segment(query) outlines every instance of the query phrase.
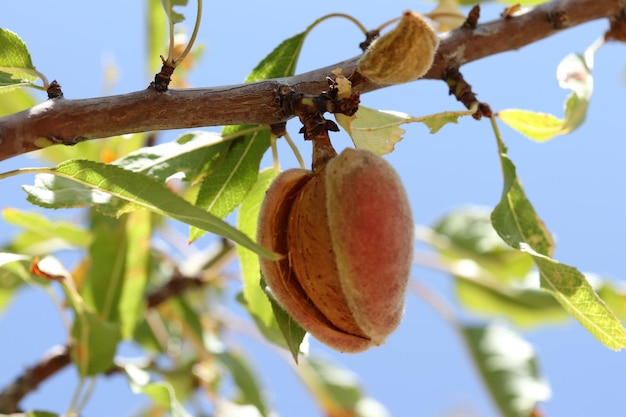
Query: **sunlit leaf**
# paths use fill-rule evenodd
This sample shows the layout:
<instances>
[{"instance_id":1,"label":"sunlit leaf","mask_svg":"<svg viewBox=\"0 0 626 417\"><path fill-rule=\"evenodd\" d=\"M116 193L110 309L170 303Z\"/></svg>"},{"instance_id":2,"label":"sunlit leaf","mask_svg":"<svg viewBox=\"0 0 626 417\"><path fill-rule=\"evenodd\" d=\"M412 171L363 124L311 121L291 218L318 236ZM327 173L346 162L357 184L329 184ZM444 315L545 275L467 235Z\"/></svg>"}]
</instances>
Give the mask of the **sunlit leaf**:
<instances>
[{"instance_id":1,"label":"sunlit leaf","mask_svg":"<svg viewBox=\"0 0 626 417\"><path fill-rule=\"evenodd\" d=\"M183 180L193 181L200 175L207 164L223 147L221 135L213 132L199 132L186 133L175 141L139 149L112 163L130 171L139 172L156 179L165 180L175 174L180 173L184 175Z\"/></svg>"},{"instance_id":2,"label":"sunlit leaf","mask_svg":"<svg viewBox=\"0 0 626 417\"><path fill-rule=\"evenodd\" d=\"M152 233L151 213L147 211L136 211L129 214L125 223L127 244L126 265L123 285L118 304L122 329L122 334L125 339L132 339L136 325L141 321L146 312L145 291L149 279L150 247L150 241Z\"/></svg>"},{"instance_id":3,"label":"sunlit leaf","mask_svg":"<svg viewBox=\"0 0 626 417\"><path fill-rule=\"evenodd\" d=\"M0 92L4 92L21 85L29 85L38 78L33 72L29 71L35 69L26 45L18 35L9 30L0 28Z\"/></svg>"},{"instance_id":4,"label":"sunlit leaf","mask_svg":"<svg viewBox=\"0 0 626 417\"><path fill-rule=\"evenodd\" d=\"M490 210L485 207L470 206L460 208L446 214L439 219L432 228L435 233L428 242L440 252L445 261L455 261L459 262L470 261L494 279L503 282L524 279L530 271L533 265L532 259L527 255L506 245L491 225Z\"/></svg>"},{"instance_id":5,"label":"sunlit leaf","mask_svg":"<svg viewBox=\"0 0 626 417\"><path fill-rule=\"evenodd\" d=\"M71 352L73 360L77 367L81 376L93 376L108 370L113 366L115 353L119 342L121 341L121 335L119 323L115 323L109 322L100 318L95 314L83 308L75 308L75 318L71 333L74 341Z\"/></svg>"},{"instance_id":6,"label":"sunlit leaf","mask_svg":"<svg viewBox=\"0 0 626 417\"><path fill-rule=\"evenodd\" d=\"M30 275L28 271L28 265L31 261L31 257L21 254L4 252L0 252L0 314L4 310L13 297L16 291L23 285L25 281L29 279Z\"/></svg>"},{"instance_id":7,"label":"sunlit leaf","mask_svg":"<svg viewBox=\"0 0 626 417\"><path fill-rule=\"evenodd\" d=\"M82 187L91 189L107 202L107 196L111 195L140 207L144 208L227 238L250 249L263 256L274 257L272 253L256 244L247 236L227 223L199 208L192 205L160 183L144 175L133 173L116 166L81 160L72 160L61 164L53 169L39 169L38 172L57 175L77 183ZM29 201L45 207L56 207L58 194L42 185L23 187L29 194Z\"/></svg>"},{"instance_id":8,"label":"sunlit leaf","mask_svg":"<svg viewBox=\"0 0 626 417\"><path fill-rule=\"evenodd\" d=\"M536 355L532 346L511 330L498 324L491 324L484 327L466 326L462 327L462 332L479 371L491 395L503 416L510 417L530 417L537 406L538 402L545 401L550 398L551 392L549 386L539 373Z\"/></svg>"},{"instance_id":9,"label":"sunlit leaf","mask_svg":"<svg viewBox=\"0 0 626 417\"><path fill-rule=\"evenodd\" d=\"M533 140L541 142L547 141L555 136L569 133L581 125L585 119L593 88L593 79L591 73L591 66L589 60L593 60L593 54L589 52L586 56L575 54L569 54L561 62L557 68L557 77L559 84L562 88L572 90L572 93L565 102L565 114L564 119L560 119L554 115L525 110L512 109L499 111L498 116L507 124L514 129Z\"/></svg>"},{"instance_id":10,"label":"sunlit leaf","mask_svg":"<svg viewBox=\"0 0 626 417\"><path fill-rule=\"evenodd\" d=\"M411 116L403 113L392 111L382 111L368 108L360 105L357 113L351 117L340 114L335 115L336 120L350 136L356 148L369 150L379 155L384 155L393 151L395 144L401 140L405 130L399 127L400 124L406 123L411 120Z\"/></svg>"},{"instance_id":11,"label":"sunlit leaf","mask_svg":"<svg viewBox=\"0 0 626 417\"><path fill-rule=\"evenodd\" d=\"M497 232L507 244L531 255L540 272L541 288L553 295L559 303L593 335L607 347L618 350L626 346L626 331L619 320L593 290L582 273L570 266L562 264L551 258L554 246L552 238L542 221L540 220L525 193L517 176L515 167L506 153L506 148L498 137L498 147L504 180L504 186L501 200L492 213L492 223Z\"/></svg>"},{"instance_id":12,"label":"sunlit leaf","mask_svg":"<svg viewBox=\"0 0 626 417\"><path fill-rule=\"evenodd\" d=\"M16 113L34 106L36 102L31 94L26 89L18 88L13 89L9 87L7 88L2 88L1 90L3 94L0 103L0 117Z\"/></svg>"},{"instance_id":13,"label":"sunlit leaf","mask_svg":"<svg viewBox=\"0 0 626 417\"><path fill-rule=\"evenodd\" d=\"M464 307L476 312L494 317L505 317L520 327L529 327L563 322L571 317L552 296L540 290L528 287L519 287L511 285L489 285L489 281L457 279L456 284L456 292L458 299Z\"/></svg>"},{"instance_id":14,"label":"sunlit leaf","mask_svg":"<svg viewBox=\"0 0 626 417\"><path fill-rule=\"evenodd\" d=\"M12 208L4 208L2 211L2 216L6 222L22 228L38 238L38 243L51 240L64 242L65 246L84 247L89 244L91 237L89 232L83 228L71 222L60 220L53 220L39 213L33 212L28 212Z\"/></svg>"},{"instance_id":15,"label":"sunlit leaf","mask_svg":"<svg viewBox=\"0 0 626 417\"><path fill-rule=\"evenodd\" d=\"M134 393L147 395L157 404L167 411L171 412L172 417L191 417L177 398L173 388L168 382L152 382L149 373L138 367L131 364L124 365L124 370L128 378L131 389Z\"/></svg>"}]
</instances>

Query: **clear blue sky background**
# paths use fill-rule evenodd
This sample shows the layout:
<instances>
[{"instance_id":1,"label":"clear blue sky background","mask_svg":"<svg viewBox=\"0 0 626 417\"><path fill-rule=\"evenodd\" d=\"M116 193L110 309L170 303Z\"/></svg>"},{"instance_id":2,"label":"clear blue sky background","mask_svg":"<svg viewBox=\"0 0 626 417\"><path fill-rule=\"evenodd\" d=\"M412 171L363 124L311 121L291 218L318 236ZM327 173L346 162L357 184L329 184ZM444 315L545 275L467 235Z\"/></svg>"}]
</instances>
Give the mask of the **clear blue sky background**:
<instances>
[{"instance_id":1,"label":"clear blue sky background","mask_svg":"<svg viewBox=\"0 0 626 417\"><path fill-rule=\"evenodd\" d=\"M624 276L624 238L626 234L624 184L626 173L623 118L624 113L626 45L608 44L596 56L594 95L586 123L576 132L544 144L536 144L502 126L504 138L530 200L557 239L556 259L585 270L622 282ZM0 26L17 32L29 46L35 65L51 79L58 79L67 98L95 97L102 94L103 61L112 60L119 66L120 78L113 92L124 93L145 88L150 80L145 71L144 53L145 37L143 1L112 0L105 2L25 0L2 6ZM492 417L497 415L456 333L422 301L409 294L405 321L385 346L357 355L336 354L312 340L311 352L331 357L359 374L365 391L385 405L393 416L471 416ZM207 1L199 40L207 49L199 67L190 75L194 86L210 86L239 83L267 53L283 40L305 29L315 19L329 12L351 13L370 29L408 9L427 12L431 4L405 0L378 2L320 0L312 3L278 0L263 2L232 0L223 2ZM466 118L433 136L421 125L409 126L404 140L388 158L401 174L411 197L416 223L429 225L446 211L469 203L493 207L500 198L501 178L494 139L489 123ZM541 406L548 416L624 416L623 379L626 363L623 353L610 352L572 320L564 325L527 331L522 335L536 347L542 371L552 387L553 398ZM562 104L568 93L557 86L555 75L556 66L568 52L581 52L605 31L607 22L596 22L577 27L519 51L502 54L463 67L463 73L483 101L489 102L495 110L514 107L562 114ZM50 299L39 289L24 290L0 318L0 329L4 342L0 346L0 386L4 386L52 345L64 342L64 333ZM257 366L269 398L281 416L304 417L321 415L289 367L272 352L242 337L241 341ZM362 103L369 107L402 111L416 116L460 108L441 81L423 81L400 87L389 88L362 96ZM299 73L357 55L361 35L349 22L336 19L321 24L306 41L298 67ZM122 377L103 378L83 415L91 417L126 415L147 400L130 393ZM74 369L68 368L26 399L24 406L64 411L76 382ZM20 186L31 182L28 176L2 181L2 205L31 209ZM450 279L444 275L417 267L413 275L452 301ZM36 161L22 157L0 163L0 171L40 164ZM297 137L298 125L293 121L288 127L305 155L310 155L309 146ZM503 6L483 6L485 19L496 18ZM280 155L283 168L296 165L284 146ZM0 235L6 240L15 229L0 222ZM348 146L349 140L338 134L337 147ZM61 217L63 212L48 212Z\"/></svg>"}]
</instances>

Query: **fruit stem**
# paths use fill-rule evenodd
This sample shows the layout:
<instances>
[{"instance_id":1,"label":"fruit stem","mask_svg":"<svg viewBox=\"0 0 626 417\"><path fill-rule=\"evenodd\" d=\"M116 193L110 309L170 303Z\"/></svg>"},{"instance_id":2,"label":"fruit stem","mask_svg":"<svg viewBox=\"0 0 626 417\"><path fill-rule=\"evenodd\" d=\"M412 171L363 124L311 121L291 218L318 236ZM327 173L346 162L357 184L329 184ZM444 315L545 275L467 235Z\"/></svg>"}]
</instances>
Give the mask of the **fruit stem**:
<instances>
[{"instance_id":1,"label":"fruit stem","mask_svg":"<svg viewBox=\"0 0 626 417\"><path fill-rule=\"evenodd\" d=\"M329 130L324 130L313 139L312 169L314 173L321 171L329 161L338 154L332 145L328 131Z\"/></svg>"}]
</instances>

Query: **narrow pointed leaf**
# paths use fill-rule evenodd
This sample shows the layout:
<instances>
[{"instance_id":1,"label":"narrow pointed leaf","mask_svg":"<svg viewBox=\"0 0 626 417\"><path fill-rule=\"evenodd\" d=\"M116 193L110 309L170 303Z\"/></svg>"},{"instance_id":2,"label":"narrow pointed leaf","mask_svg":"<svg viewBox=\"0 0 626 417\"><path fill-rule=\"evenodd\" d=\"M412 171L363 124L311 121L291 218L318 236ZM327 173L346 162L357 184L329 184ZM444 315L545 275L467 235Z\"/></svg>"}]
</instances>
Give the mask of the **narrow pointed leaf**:
<instances>
[{"instance_id":1,"label":"narrow pointed leaf","mask_svg":"<svg viewBox=\"0 0 626 417\"><path fill-rule=\"evenodd\" d=\"M551 396L549 386L539 373L536 356L533 347L518 335L507 328L496 324L491 324L484 327L478 327L466 326L461 329L474 360L487 387L502 416L511 417L530 417L537 406L538 402L545 401Z\"/></svg>"},{"instance_id":2,"label":"narrow pointed leaf","mask_svg":"<svg viewBox=\"0 0 626 417\"><path fill-rule=\"evenodd\" d=\"M268 417L268 409L265 401L261 394L263 391L255 374L249 363L240 355L226 351L216 354L218 360L228 369L240 393L236 403L254 405L262 416Z\"/></svg>"},{"instance_id":3,"label":"narrow pointed leaf","mask_svg":"<svg viewBox=\"0 0 626 417\"><path fill-rule=\"evenodd\" d=\"M258 64L246 78L244 82L253 82L273 78L287 77L295 74L296 66L302 46L308 32L305 31L285 40L278 46Z\"/></svg>"},{"instance_id":4,"label":"narrow pointed leaf","mask_svg":"<svg viewBox=\"0 0 626 417\"><path fill-rule=\"evenodd\" d=\"M39 237L41 241L49 240L51 239L64 241L71 246L80 247L84 247L90 242L90 233L84 229L71 222L59 220L53 220L40 214L41 213L23 211L11 208L5 208L2 212L2 216L6 222L22 228Z\"/></svg>"},{"instance_id":5,"label":"narrow pointed leaf","mask_svg":"<svg viewBox=\"0 0 626 417\"><path fill-rule=\"evenodd\" d=\"M92 213L90 229L93 235L93 240L89 248L89 264L84 282L80 289L80 293L87 306L101 318L107 321L116 322L120 321L119 301L125 281L128 243L126 236L126 228L127 216L120 220L104 216L98 213Z\"/></svg>"},{"instance_id":6,"label":"narrow pointed leaf","mask_svg":"<svg viewBox=\"0 0 626 417\"><path fill-rule=\"evenodd\" d=\"M194 206L170 190L163 184L141 174L132 173L117 166L82 160L72 160L61 164L54 169L41 169L37 171L61 176L68 180L78 183L82 187L90 189L104 197L111 195L140 207L144 208L227 238L254 251L262 256L274 258L274 254L258 245L247 236L223 221L201 209ZM44 188L30 187L23 187L30 195L29 200L43 206L54 207L58 196L53 192Z\"/></svg>"},{"instance_id":7,"label":"narrow pointed leaf","mask_svg":"<svg viewBox=\"0 0 626 417\"><path fill-rule=\"evenodd\" d=\"M80 308L75 310L76 315L71 334L74 342L72 345L72 357L82 377L93 376L108 370L114 365L114 358L118 343L121 341L121 335L119 323L112 323L102 319L93 313L85 309Z\"/></svg>"},{"instance_id":8,"label":"narrow pointed leaf","mask_svg":"<svg viewBox=\"0 0 626 417\"><path fill-rule=\"evenodd\" d=\"M504 144L498 138L498 147L504 179L504 187L501 200L492 213L492 223L497 232L507 244L531 255L541 275L541 288L553 295L559 303L593 335L609 348L616 350L626 347L626 331L620 321L593 290L583 275L575 268L559 263L551 258L554 246L552 239L544 224L536 214L517 177L515 167L508 157Z\"/></svg>"},{"instance_id":9,"label":"narrow pointed leaf","mask_svg":"<svg viewBox=\"0 0 626 417\"><path fill-rule=\"evenodd\" d=\"M240 246L237 249L241 266L243 282L243 304L253 318L258 328L266 338L282 347L286 347L285 341L277 323L270 301L260 285L260 267L258 255ZM273 169L266 169L260 173L257 181L243 201L238 214L238 226L239 230L256 240L259 211L267 189L275 177Z\"/></svg>"}]
</instances>

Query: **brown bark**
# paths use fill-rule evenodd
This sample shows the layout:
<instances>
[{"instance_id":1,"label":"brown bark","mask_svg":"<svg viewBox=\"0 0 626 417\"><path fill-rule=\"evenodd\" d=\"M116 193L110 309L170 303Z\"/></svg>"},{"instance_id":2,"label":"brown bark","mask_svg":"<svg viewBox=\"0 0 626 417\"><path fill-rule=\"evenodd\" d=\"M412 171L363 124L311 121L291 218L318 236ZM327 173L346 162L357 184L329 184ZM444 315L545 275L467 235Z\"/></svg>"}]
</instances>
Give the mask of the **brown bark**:
<instances>
[{"instance_id":1,"label":"brown bark","mask_svg":"<svg viewBox=\"0 0 626 417\"><path fill-rule=\"evenodd\" d=\"M348 77L355 71L358 56L330 66L284 79L268 80L249 84L169 91L162 93L149 89L122 95L78 100L60 99L49 100L25 111L0 118L0 161L55 143L73 144L80 141L136 132L240 124L276 124L294 117L279 106L276 94L280 86L287 86L301 93L317 94L328 87L326 79L335 68L342 68ZM520 15L505 17L473 27L463 27L440 35L441 42L432 67L423 79L444 79L448 68L458 68L467 63L506 51L515 50L566 29L593 20L624 15L626 0L553 0ZM365 80L356 87L361 94L384 87Z\"/></svg>"}]
</instances>

